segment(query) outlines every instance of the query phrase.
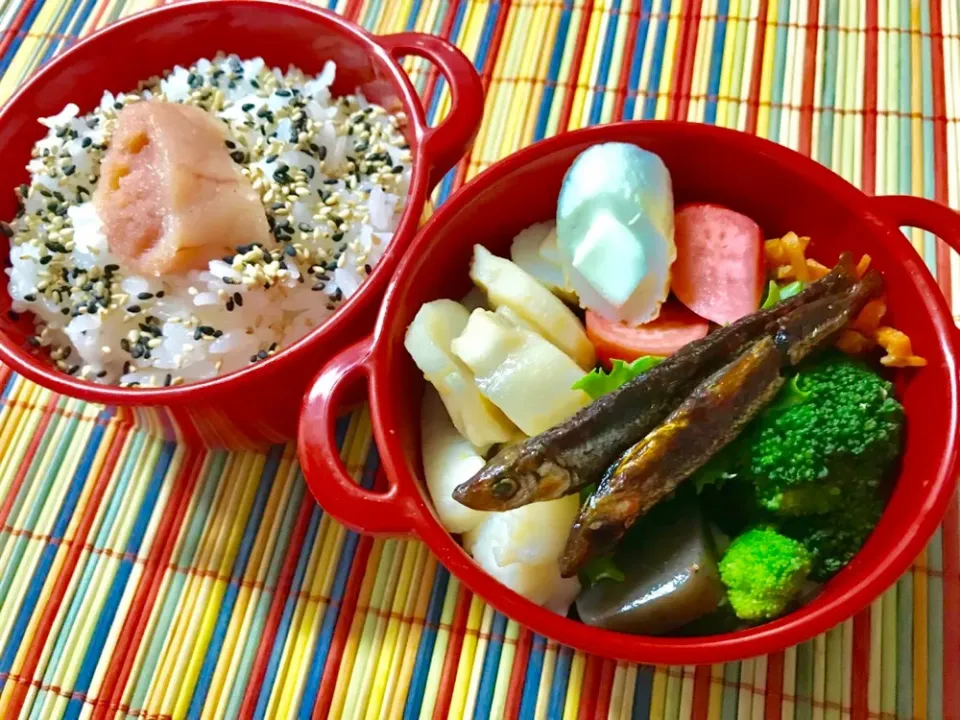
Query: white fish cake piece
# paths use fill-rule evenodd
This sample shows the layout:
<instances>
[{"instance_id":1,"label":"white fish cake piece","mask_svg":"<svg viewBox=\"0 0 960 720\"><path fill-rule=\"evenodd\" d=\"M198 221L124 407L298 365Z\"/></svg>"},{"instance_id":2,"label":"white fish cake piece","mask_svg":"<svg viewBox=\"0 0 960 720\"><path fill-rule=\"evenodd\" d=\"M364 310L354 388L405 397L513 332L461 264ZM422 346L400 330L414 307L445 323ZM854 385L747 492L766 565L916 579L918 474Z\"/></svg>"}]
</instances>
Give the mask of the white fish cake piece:
<instances>
[{"instance_id":1,"label":"white fish cake piece","mask_svg":"<svg viewBox=\"0 0 960 720\"><path fill-rule=\"evenodd\" d=\"M519 432L500 410L478 390L471 371L451 350L451 343L463 330L470 315L463 306L451 300L437 300L425 304L421 307L407 331L403 344L427 380L436 388L454 425L461 435L482 452L492 445L515 439Z\"/></svg>"}]
</instances>

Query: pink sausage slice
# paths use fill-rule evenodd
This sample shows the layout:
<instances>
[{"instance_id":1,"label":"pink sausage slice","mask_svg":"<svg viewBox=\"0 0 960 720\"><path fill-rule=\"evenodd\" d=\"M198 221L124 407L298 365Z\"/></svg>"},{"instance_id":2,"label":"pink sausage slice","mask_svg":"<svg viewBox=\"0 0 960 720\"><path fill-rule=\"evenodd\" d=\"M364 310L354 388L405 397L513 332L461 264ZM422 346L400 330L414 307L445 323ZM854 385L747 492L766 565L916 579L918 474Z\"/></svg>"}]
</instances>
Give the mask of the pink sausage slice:
<instances>
[{"instance_id":1,"label":"pink sausage slice","mask_svg":"<svg viewBox=\"0 0 960 720\"><path fill-rule=\"evenodd\" d=\"M677 258L671 270L671 288L676 297L697 315L719 324L731 323L759 309L765 283L765 270L763 260L763 236L760 227L751 219L726 207L703 203L683 205L675 214L675 238Z\"/></svg>"}]
</instances>

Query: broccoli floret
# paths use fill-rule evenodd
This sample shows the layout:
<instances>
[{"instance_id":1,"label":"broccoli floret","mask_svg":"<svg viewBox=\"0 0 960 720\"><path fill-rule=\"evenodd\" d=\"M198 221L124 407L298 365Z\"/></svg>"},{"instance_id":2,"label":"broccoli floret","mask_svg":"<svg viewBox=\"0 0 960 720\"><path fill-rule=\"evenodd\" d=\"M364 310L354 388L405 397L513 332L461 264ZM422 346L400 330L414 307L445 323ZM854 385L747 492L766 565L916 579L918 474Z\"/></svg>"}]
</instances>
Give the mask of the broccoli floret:
<instances>
[{"instance_id":1,"label":"broccoli floret","mask_svg":"<svg viewBox=\"0 0 960 720\"><path fill-rule=\"evenodd\" d=\"M780 528L783 533L803 543L812 556L811 579L821 582L828 580L851 561L871 533L882 513L884 505L883 501L877 494L861 493L844 499L843 507L831 513L793 517L785 519Z\"/></svg>"},{"instance_id":2,"label":"broccoli floret","mask_svg":"<svg viewBox=\"0 0 960 720\"><path fill-rule=\"evenodd\" d=\"M759 621L771 619L783 613L800 591L811 569L811 556L803 544L778 532L771 527L756 527L737 537L726 551L719 565L720 576L727 589L729 601L736 615L744 620Z\"/></svg>"},{"instance_id":3,"label":"broccoli floret","mask_svg":"<svg viewBox=\"0 0 960 720\"><path fill-rule=\"evenodd\" d=\"M773 404L756 419L737 444L744 474L756 487L758 501L768 510L787 515L825 513L847 504L846 499L851 493L878 487L886 470L900 452L903 422L903 408L893 395L891 384L862 363L839 353L831 352L802 367Z\"/></svg>"}]
</instances>

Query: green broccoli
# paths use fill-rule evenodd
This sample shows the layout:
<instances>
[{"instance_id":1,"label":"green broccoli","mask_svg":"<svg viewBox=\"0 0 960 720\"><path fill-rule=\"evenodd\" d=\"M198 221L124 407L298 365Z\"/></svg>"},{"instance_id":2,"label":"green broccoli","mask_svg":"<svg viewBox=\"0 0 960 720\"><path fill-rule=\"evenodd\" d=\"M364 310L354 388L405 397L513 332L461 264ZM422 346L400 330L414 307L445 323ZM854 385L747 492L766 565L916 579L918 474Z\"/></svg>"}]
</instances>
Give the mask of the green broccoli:
<instances>
[{"instance_id":1,"label":"green broccoli","mask_svg":"<svg viewBox=\"0 0 960 720\"><path fill-rule=\"evenodd\" d=\"M755 484L759 503L768 510L785 515L824 513L848 504L847 498L853 493L878 488L884 473L900 452L904 410L893 394L891 384L862 363L837 352L830 352L803 366L770 407L755 420L737 443L742 465L740 471Z\"/></svg>"},{"instance_id":2,"label":"green broccoli","mask_svg":"<svg viewBox=\"0 0 960 720\"><path fill-rule=\"evenodd\" d=\"M728 598L734 611L739 618L752 621L761 621L774 618L783 613L800 591L811 569L811 556L803 544L778 532L772 528L760 526L749 530L735 539L728 548L719 565L720 576L727 589Z\"/></svg>"},{"instance_id":3,"label":"green broccoli","mask_svg":"<svg viewBox=\"0 0 960 720\"><path fill-rule=\"evenodd\" d=\"M859 493L844 499L844 506L832 513L785 518L779 527L782 532L804 544L812 558L811 579L821 582L828 580L851 561L873 530L883 511L884 503L878 493Z\"/></svg>"}]
</instances>

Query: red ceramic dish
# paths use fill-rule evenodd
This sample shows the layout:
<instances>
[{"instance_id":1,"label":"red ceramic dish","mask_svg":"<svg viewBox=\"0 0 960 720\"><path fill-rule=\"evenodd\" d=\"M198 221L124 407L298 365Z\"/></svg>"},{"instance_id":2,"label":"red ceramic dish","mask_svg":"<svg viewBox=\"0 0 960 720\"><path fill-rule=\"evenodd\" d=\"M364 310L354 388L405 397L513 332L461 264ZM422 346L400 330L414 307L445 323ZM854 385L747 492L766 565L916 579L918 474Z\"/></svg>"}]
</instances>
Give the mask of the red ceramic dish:
<instances>
[{"instance_id":1,"label":"red ceramic dish","mask_svg":"<svg viewBox=\"0 0 960 720\"><path fill-rule=\"evenodd\" d=\"M468 149L479 126L483 108L483 88L471 62L451 44L439 38L412 32L378 38L336 15L304 4L256 0L177 3L136 15L90 36L46 65L0 111L0 218L11 218L16 210L13 188L27 178L25 168L33 144L45 131L36 118L57 114L67 102L77 102L82 112L98 103L104 90L119 91L135 88L141 80L221 51L247 57L262 56L269 64L285 67L292 63L307 72L318 72L327 59L338 64L334 95L363 91L368 98L392 110L403 110L409 118L407 134L414 155L412 180L406 207L389 248L359 291L325 324L271 358L234 373L180 387L156 389L128 389L85 382L56 371L44 358L26 351L25 339L33 327L29 316L14 325L5 315L10 303L4 278L0 292L0 359L21 374L53 390L89 401L134 408L136 415L164 434L213 446L243 446L293 438L298 409L309 379L327 359L369 330L387 283L417 229L429 192ZM447 118L436 128L428 127L420 100L398 60L406 55L421 56L437 66L451 87L453 102ZM8 243L1 243L0 264L8 265Z\"/></svg>"},{"instance_id":2,"label":"red ceramic dish","mask_svg":"<svg viewBox=\"0 0 960 720\"><path fill-rule=\"evenodd\" d=\"M366 532L414 535L424 540L447 568L499 610L540 633L584 651L639 662L673 664L715 663L772 652L811 638L864 608L905 571L941 520L956 483L958 447L958 334L934 279L897 226L912 225L930 229L960 249L960 215L926 200L904 197L870 198L815 162L765 140L713 127L681 123L633 122L591 128L555 137L526 149L493 166L445 203L425 226L392 280L374 333L341 353L321 371L305 401L299 432L300 457L309 487L326 510L351 527ZM829 263L843 250L870 254L885 277L892 324L910 334L915 348L930 361L922 370L897 372L898 393L906 408L908 426L902 471L889 507L869 541L852 563L836 576L813 602L784 618L752 629L725 635L683 639L627 635L594 628L544 610L499 584L478 567L436 520L420 471L419 412L424 380L403 347L404 332L423 302L445 297L459 298L466 292L472 244L481 243L504 256L514 234L529 224L553 217L563 174L577 154L591 144L608 141L631 141L660 154L673 174L675 201L711 201L724 204L757 220L770 237L792 230L813 237L811 255ZM332 422L364 380L368 387L376 440L389 481L385 493L364 490L349 479L336 451Z\"/></svg>"}]
</instances>

